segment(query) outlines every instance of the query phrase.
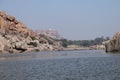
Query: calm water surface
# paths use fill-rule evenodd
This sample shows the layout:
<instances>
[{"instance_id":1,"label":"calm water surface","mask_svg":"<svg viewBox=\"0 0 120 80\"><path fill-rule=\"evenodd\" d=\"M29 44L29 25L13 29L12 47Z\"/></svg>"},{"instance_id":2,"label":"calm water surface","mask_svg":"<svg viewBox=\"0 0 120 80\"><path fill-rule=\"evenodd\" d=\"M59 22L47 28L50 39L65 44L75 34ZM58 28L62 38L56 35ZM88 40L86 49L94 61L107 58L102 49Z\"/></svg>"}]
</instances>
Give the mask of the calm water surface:
<instances>
[{"instance_id":1,"label":"calm water surface","mask_svg":"<svg viewBox=\"0 0 120 80\"><path fill-rule=\"evenodd\" d=\"M83 50L81 51L56 51L46 52L32 53L16 54L8 54L0 55L0 80L120 80L120 54L107 54L103 51L99 50Z\"/></svg>"}]
</instances>

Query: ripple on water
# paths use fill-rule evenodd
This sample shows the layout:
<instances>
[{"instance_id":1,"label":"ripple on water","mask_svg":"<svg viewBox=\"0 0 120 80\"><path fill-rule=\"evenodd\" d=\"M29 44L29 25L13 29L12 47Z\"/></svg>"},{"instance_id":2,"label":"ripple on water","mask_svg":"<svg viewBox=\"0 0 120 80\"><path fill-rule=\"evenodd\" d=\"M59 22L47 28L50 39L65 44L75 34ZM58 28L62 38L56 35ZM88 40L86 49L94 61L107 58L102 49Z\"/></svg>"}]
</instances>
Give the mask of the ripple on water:
<instances>
[{"instance_id":1,"label":"ripple on water","mask_svg":"<svg viewBox=\"0 0 120 80\"><path fill-rule=\"evenodd\" d=\"M30 54L31 55L35 54L34 58L30 59L31 58L21 60L19 60L23 58L8 60L1 60L0 63L0 80L119 80L120 78L120 56L114 55L106 54L103 52L102 54L102 51L71 51L73 52L68 51L62 52L55 53L57 52L50 53L55 57L50 56L52 57L48 58L49 53L45 52L39 54L37 53ZM43 55L43 57L41 60L37 55ZM28 56L29 54L25 54L25 56ZM22 56L23 57L24 57L23 53ZM12 58L15 56L11 56ZM37 56L37 60L36 57L36 55ZM84 56L86 55L87 57ZM2 57L4 57L3 55ZM17 55L16 57L18 57ZM73 55L74 54L76 55ZM45 56L46 55L48 56Z\"/></svg>"}]
</instances>

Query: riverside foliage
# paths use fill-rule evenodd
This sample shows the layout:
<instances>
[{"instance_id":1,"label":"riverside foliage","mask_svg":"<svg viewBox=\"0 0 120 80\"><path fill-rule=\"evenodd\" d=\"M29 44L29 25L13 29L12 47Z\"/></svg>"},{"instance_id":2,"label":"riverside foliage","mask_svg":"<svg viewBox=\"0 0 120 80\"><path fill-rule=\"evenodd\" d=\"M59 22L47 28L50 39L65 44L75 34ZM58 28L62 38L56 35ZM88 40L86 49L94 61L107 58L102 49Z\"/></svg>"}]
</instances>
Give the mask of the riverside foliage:
<instances>
[{"instance_id":1,"label":"riverside foliage","mask_svg":"<svg viewBox=\"0 0 120 80\"><path fill-rule=\"evenodd\" d=\"M98 37L93 40L73 40L61 39L63 47L67 47L69 45L74 45L83 46L87 47L99 44L102 44L102 42L109 40L109 37L104 38L103 35L102 37Z\"/></svg>"}]
</instances>

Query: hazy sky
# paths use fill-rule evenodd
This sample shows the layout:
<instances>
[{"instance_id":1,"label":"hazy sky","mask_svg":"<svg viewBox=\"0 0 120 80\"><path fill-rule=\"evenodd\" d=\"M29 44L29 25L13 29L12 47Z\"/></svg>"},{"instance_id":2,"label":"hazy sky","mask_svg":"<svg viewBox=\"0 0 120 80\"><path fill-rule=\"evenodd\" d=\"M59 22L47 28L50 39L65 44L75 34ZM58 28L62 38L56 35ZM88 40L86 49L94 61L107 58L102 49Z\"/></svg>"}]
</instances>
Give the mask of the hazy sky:
<instances>
[{"instance_id":1,"label":"hazy sky","mask_svg":"<svg viewBox=\"0 0 120 80\"><path fill-rule=\"evenodd\" d=\"M95 37L104 36L113 36L116 32L120 31L120 0L0 0L0 10L3 10L7 12L8 14L13 15L19 20L25 23L29 28L34 29L47 29L52 28L58 30L61 35L69 39L94 39Z\"/></svg>"}]
</instances>

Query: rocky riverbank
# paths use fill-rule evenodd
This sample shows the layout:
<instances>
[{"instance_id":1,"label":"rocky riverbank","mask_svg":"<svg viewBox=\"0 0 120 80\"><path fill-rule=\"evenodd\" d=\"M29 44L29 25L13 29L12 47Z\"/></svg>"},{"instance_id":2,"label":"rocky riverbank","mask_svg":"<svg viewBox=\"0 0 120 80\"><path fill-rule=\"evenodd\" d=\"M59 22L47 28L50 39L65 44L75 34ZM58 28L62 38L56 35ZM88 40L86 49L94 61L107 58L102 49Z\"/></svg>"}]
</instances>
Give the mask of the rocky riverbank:
<instances>
[{"instance_id":1,"label":"rocky riverbank","mask_svg":"<svg viewBox=\"0 0 120 80\"><path fill-rule=\"evenodd\" d=\"M19 21L13 16L6 14L6 12L2 11L0 11L0 53L19 53L24 52L39 51L53 50L57 50L61 48L61 46L60 42L53 39L47 36L39 35L36 34L33 30L29 29L26 25Z\"/></svg>"},{"instance_id":2,"label":"rocky riverbank","mask_svg":"<svg viewBox=\"0 0 120 80\"><path fill-rule=\"evenodd\" d=\"M105 42L106 52L120 52L120 32L117 32L113 37L111 40Z\"/></svg>"}]
</instances>

